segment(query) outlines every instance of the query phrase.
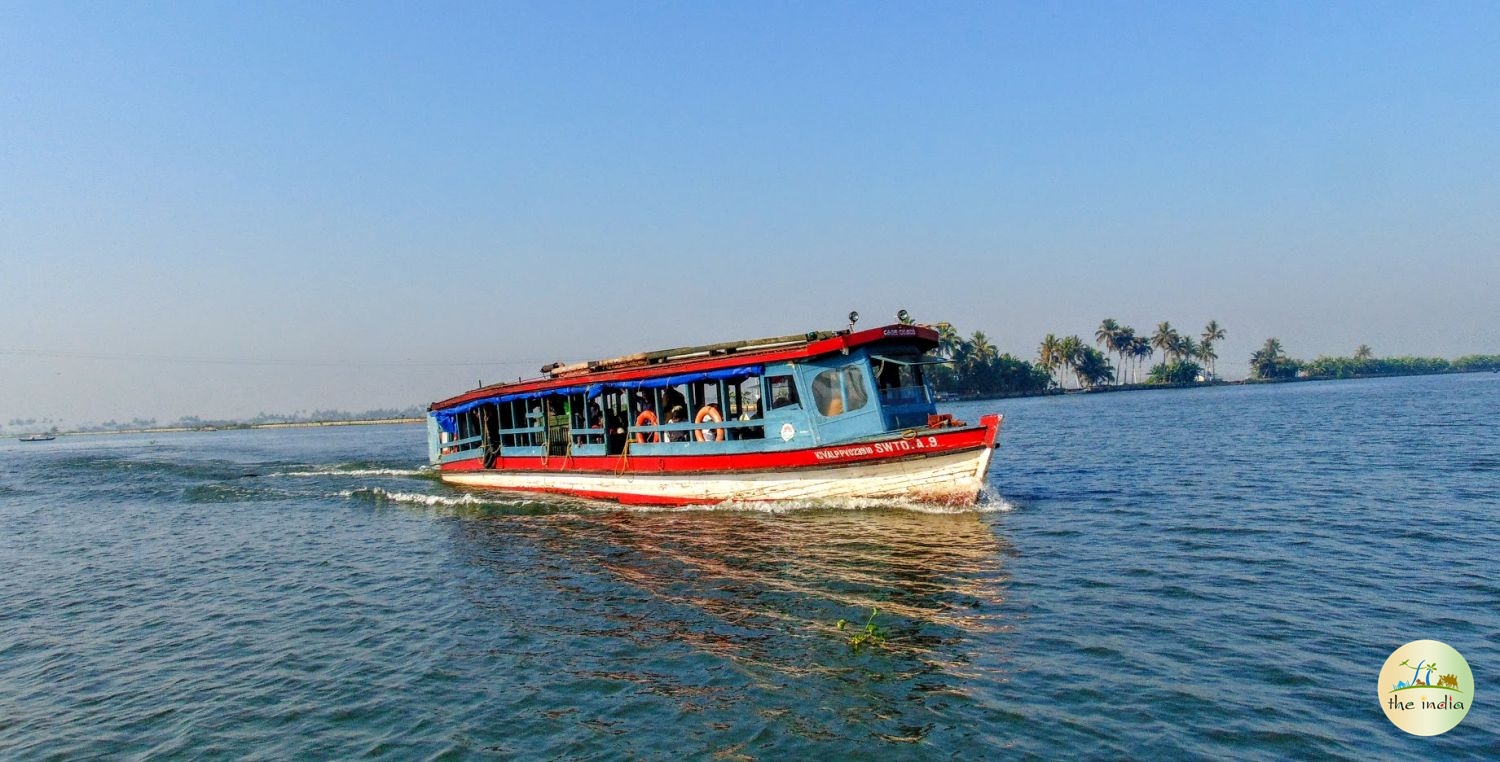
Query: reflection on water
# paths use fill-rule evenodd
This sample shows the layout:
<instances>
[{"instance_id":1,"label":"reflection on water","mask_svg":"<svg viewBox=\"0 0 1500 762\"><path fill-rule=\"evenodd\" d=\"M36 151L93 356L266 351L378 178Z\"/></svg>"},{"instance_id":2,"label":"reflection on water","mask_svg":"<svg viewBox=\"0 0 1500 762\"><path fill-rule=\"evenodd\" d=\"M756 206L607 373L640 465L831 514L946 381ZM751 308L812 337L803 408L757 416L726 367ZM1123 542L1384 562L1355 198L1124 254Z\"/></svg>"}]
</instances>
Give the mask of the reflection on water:
<instances>
[{"instance_id":1,"label":"reflection on water","mask_svg":"<svg viewBox=\"0 0 1500 762\"><path fill-rule=\"evenodd\" d=\"M457 553L484 573L468 588L474 603L527 642L569 643L611 657L570 673L581 687L625 683L638 693L674 702L676 711L704 717L706 733L748 723L762 732L790 732L804 740L876 736L897 742L923 740L933 728L933 710L967 700L963 684L998 663L993 653L980 660L976 637L1004 631L1003 560L1010 550L977 513L935 514L892 510L801 510L784 513L725 511L610 511L493 516L461 520L452 529ZM883 645L855 651L836 625L841 618L861 628L873 607L887 638ZM775 695L753 699L760 712L735 711L747 692ZM550 601L566 608L548 612Z\"/></svg>"}]
</instances>

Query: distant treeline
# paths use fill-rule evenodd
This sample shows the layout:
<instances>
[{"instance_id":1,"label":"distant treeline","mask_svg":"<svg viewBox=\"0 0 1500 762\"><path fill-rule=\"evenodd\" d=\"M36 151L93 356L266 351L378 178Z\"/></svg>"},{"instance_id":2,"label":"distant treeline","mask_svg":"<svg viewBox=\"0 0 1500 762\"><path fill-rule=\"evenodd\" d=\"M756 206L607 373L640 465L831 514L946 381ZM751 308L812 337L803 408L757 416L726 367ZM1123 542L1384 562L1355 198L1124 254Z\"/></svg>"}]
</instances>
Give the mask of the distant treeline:
<instances>
[{"instance_id":1,"label":"distant treeline","mask_svg":"<svg viewBox=\"0 0 1500 762\"><path fill-rule=\"evenodd\" d=\"M248 419L206 418L195 416L184 416L173 421L160 421L155 418L134 418L128 421L109 420L101 423L87 423L67 429L79 432L104 432L172 428L198 429L203 428L239 428L270 424L290 424L411 418L420 418L426 414L426 406L412 406L405 408L379 408L356 412L332 409L321 409L284 414L260 413ZM50 419L16 419L8 421L12 429L29 431L38 428L38 422L44 428L55 433L61 430L63 422Z\"/></svg>"},{"instance_id":2,"label":"distant treeline","mask_svg":"<svg viewBox=\"0 0 1500 762\"><path fill-rule=\"evenodd\" d=\"M1344 357L1323 356L1307 361L1294 359L1285 355L1279 340L1271 338L1252 355L1250 362L1252 378L1270 380L1286 380L1295 378L1318 379L1332 379L1493 371L1500 370L1500 355L1467 355L1451 361L1443 358L1403 357L1377 358L1367 345L1361 345L1352 356Z\"/></svg>"},{"instance_id":3,"label":"distant treeline","mask_svg":"<svg viewBox=\"0 0 1500 762\"><path fill-rule=\"evenodd\" d=\"M1029 361L999 353L981 330L965 338L949 322L934 325L940 337L937 353L949 363L932 367L927 377L936 391L963 396L1025 395L1070 388L1090 389L1124 382L1134 386L1186 385L1221 383L1214 371L1217 345L1228 333L1217 321L1210 321L1197 339L1181 333L1164 321L1147 337L1113 319L1104 319L1095 334L1098 350L1076 335L1060 337L1049 333L1039 345L1037 360ZM1369 346L1361 345L1351 357L1321 357L1306 362L1288 357L1278 339L1271 338L1249 358L1252 380L1330 379L1488 371L1500 370L1500 355L1469 355L1455 359L1408 357L1376 358ZM1141 376L1142 367L1159 352L1162 359Z\"/></svg>"}]
</instances>

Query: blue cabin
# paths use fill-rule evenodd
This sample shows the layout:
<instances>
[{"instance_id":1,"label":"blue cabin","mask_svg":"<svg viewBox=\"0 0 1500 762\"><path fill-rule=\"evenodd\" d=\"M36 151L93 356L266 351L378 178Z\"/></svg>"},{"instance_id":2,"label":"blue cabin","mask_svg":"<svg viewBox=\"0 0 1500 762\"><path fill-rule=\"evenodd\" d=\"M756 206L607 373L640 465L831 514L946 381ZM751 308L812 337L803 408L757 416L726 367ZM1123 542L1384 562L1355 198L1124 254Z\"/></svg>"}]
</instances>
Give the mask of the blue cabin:
<instances>
[{"instance_id":1,"label":"blue cabin","mask_svg":"<svg viewBox=\"0 0 1500 762\"><path fill-rule=\"evenodd\" d=\"M550 378L485 387L429 407L429 451L434 464L484 458L483 467L495 467L499 458L717 454L774 451L855 442L910 428L926 427L937 409L923 369L943 361L924 354L937 346L937 332L925 327L896 325L859 332L840 331L673 350L544 369Z\"/></svg>"}]
</instances>

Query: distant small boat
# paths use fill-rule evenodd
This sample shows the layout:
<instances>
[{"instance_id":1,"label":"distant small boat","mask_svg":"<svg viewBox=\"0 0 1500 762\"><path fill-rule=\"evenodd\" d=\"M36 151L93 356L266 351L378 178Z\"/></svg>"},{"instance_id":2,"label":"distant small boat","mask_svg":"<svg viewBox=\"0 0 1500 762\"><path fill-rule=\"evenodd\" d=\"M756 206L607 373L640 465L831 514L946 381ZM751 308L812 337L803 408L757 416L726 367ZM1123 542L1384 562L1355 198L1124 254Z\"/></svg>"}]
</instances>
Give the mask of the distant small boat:
<instances>
[{"instance_id":1,"label":"distant small boat","mask_svg":"<svg viewBox=\"0 0 1500 762\"><path fill-rule=\"evenodd\" d=\"M47 433L34 433L19 437L19 441L24 442L37 442L52 441L56 439L55 435Z\"/></svg>"}]
</instances>

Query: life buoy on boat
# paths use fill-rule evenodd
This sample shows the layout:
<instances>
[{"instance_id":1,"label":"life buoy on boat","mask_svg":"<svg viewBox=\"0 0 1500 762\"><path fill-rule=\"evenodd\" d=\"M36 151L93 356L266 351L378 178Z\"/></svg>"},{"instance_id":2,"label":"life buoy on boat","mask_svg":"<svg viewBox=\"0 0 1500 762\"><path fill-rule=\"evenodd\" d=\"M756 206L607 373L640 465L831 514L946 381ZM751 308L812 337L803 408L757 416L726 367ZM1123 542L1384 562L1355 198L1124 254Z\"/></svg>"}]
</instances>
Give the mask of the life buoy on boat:
<instances>
[{"instance_id":1,"label":"life buoy on boat","mask_svg":"<svg viewBox=\"0 0 1500 762\"><path fill-rule=\"evenodd\" d=\"M695 423L700 424L706 421L722 422L722 416L714 406L706 405L696 414ZM725 432L723 428L705 430L701 429L694 431L698 441L722 441L725 437Z\"/></svg>"},{"instance_id":2,"label":"life buoy on boat","mask_svg":"<svg viewBox=\"0 0 1500 762\"><path fill-rule=\"evenodd\" d=\"M642 411L635 420L635 426L655 426L659 423L657 417L653 411L648 409ZM645 443L648 441L646 432L637 432L634 439L638 443ZM660 442L660 432L653 432L650 436L649 442Z\"/></svg>"}]
</instances>

